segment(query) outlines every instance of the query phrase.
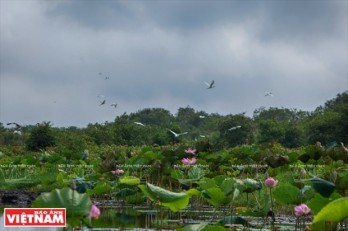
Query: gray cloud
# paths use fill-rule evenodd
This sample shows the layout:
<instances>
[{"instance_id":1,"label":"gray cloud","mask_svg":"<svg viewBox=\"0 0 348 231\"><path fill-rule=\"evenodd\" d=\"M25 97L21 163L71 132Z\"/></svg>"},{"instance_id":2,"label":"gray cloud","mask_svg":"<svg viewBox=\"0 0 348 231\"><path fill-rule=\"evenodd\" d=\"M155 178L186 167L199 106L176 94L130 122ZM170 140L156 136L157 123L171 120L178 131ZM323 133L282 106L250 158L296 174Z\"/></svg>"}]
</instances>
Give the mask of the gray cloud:
<instances>
[{"instance_id":1,"label":"gray cloud","mask_svg":"<svg viewBox=\"0 0 348 231\"><path fill-rule=\"evenodd\" d=\"M1 79L0 122L17 121L24 124L32 124L43 121L49 121L58 126L84 126L89 123L110 121L124 112L134 112L145 107L162 107L175 113L178 108L188 106L211 113L229 114L247 111L250 116L253 110L261 106L273 106L311 110L348 89L348 37L347 1L155 1L9 1L1 1L0 42ZM217 87L207 91L204 82L215 79ZM98 93L106 96L107 104L99 107ZM273 91L275 98L264 97L264 91ZM109 106L111 102L119 103L116 109Z\"/></svg>"}]
</instances>

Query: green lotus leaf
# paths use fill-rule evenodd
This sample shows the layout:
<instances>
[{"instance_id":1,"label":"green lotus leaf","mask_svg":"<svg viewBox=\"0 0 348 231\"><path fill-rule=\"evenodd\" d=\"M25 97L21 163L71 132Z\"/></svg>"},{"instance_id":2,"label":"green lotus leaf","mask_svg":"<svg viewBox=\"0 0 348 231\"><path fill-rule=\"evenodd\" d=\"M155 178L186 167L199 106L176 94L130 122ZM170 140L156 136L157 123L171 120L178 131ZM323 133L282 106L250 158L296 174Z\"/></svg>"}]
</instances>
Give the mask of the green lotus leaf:
<instances>
[{"instance_id":1,"label":"green lotus leaf","mask_svg":"<svg viewBox=\"0 0 348 231\"><path fill-rule=\"evenodd\" d=\"M348 197L344 197L333 201L329 203L319 211L319 212L314 218L313 223L322 222L320 221L331 222L339 222L348 217Z\"/></svg>"},{"instance_id":2,"label":"green lotus leaf","mask_svg":"<svg viewBox=\"0 0 348 231\"><path fill-rule=\"evenodd\" d=\"M243 191L244 192L248 193L252 193L253 192L261 189L262 187L262 183L259 181L252 179L248 178L243 180L245 187Z\"/></svg>"},{"instance_id":3,"label":"green lotus leaf","mask_svg":"<svg viewBox=\"0 0 348 231\"><path fill-rule=\"evenodd\" d=\"M198 190L194 188L189 189L186 193L187 195L192 196L197 196L201 195L201 192Z\"/></svg>"},{"instance_id":4,"label":"green lotus leaf","mask_svg":"<svg viewBox=\"0 0 348 231\"><path fill-rule=\"evenodd\" d=\"M47 193L43 193L39 196L36 199L32 204L32 207L37 208L66 208L67 218L76 217L81 217L88 216L91 208L92 204L88 195L86 194L81 194L76 191L66 187L62 189L55 189Z\"/></svg>"},{"instance_id":5,"label":"green lotus leaf","mask_svg":"<svg viewBox=\"0 0 348 231\"><path fill-rule=\"evenodd\" d=\"M224 192L219 188L217 187L211 187L213 188L209 188L203 191L202 194L206 199L209 203L215 206L224 205L228 204L231 200L231 198L225 196Z\"/></svg>"},{"instance_id":6,"label":"green lotus leaf","mask_svg":"<svg viewBox=\"0 0 348 231\"><path fill-rule=\"evenodd\" d=\"M139 178L132 176L123 176L125 177L121 177L119 180L119 183L122 184L128 185L132 186L140 184L141 182Z\"/></svg>"},{"instance_id":7,"label":"green lotus leaf","mask_svg":"<svg viewBox=\"0 0 348 231\"><path fill-rule=\"evenodd\" d=\"M112 189L112 186L106 182L100 182L92 189L87 189L87 193L90 195L101 195L110 193Z\"/></svg>"},{"instance_id":8,"label":"green lotus leaf","mask_svg":"<svg viewBox=\"0 0 348 231\"><path fill-rule=\"evenodd\" d=\"M318 193L315 193L314 197L310 200L307 204L310 208L313 214L318 214L322 208L326 206L326 205L332 201L343 197L339 194L335 192L329 197L331 198L326 198L322 196Z\"/></svg>"},{"instance_id":9,"label":"green lotus leaf","mask_svg":"<svg viewBox=\"0 0 348 231\"><path fill-rule=\"evenodd\" d=\"M184 192L172 192L157 186L148 183L145 185L138 185L138 186L146 196L148 196L152 201L156 201L160 203L159 204L169 208L170 209L175 212L186 207L188 204L189 200L189 196Z\"/></svg>"},{"instance_id":10,"label":"green lotus leaf","mask_svg":"<svg viewBox=\"0 0 348 231\"><path fill-rule=\"evenodd\" d=\"M297 204L300 202L299 199L300 190L296 187L292 185L288 184L284 184L276 187L273 191L273 195L277 202L281 203L282 204Z\"/></svg>"},{"instance_id":11,"label":"green lotus leaf","mask_svg":"<svg viewBox=\"0 0 348 231\"><path fill-rule=\"evenodd\" d=\"M129 188L124 188L122 189L116 193L115 192L115 196L119 198L120 197L126 197L128 196L135 195L137 191Z\"/></svg>"},{"instance_id":12,"label":"green lotus leaf","mask_svg":"<svg viewBox=\"0 0 348 231\"><path fill-rule=\"evenodd\" d=\"M184 177L184 175L182 171L180 170L174 169L176 170L172 170L171 172L171 176L172 178L177 180L185 178Z\"/></svg>"},{"instance_id":13,"label":"green lotus leaf","mask_svg":"<svg viewBox=\"0 0 348 231\"><path fill-rule=\"evenodd\" d=\"M329 181L327 181L318 177L314 177L310 179L311 182L315 191L322 195L324 197L330 197L330 196L333 192L335 189L335 184Z\"/></svg>"}]
</instances>

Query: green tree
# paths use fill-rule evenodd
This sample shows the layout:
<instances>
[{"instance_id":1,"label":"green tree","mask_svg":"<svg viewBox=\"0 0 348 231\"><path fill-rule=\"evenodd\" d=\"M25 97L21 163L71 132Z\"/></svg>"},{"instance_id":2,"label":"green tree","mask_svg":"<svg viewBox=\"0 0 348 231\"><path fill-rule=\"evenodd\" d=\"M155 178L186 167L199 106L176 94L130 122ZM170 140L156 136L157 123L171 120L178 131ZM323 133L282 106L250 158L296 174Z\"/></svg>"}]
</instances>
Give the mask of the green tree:
<instances>
[{"instance_id":1,"label":"green tree","mask_svg":"<svg viewBox=\"0 0 348 231\"><path fill-rule=\"evenodd\" d=\"M38 123L36 126L31 129L28 139L26 141L26 145L28 150L33 151L37 151L41 149L45 149L46 147L50 147L55 145L55 138L54 133L51 127L50 122L41 122L43 123Z\"/></svg>"},{"instance_id":2,"label":"green tree","mask_svg":"<svg viewBox=\"0 0 348 231\"><path fill-rule=\"evenodd\" d=\"M254 141L253 132L253 123L252 119L243 115L239 114L237 115L230 115L220 120L219 126L220 136L220 142L223 142L224 145L231 147L238 146L236 145L248 144L252 143Z\"/></svg>"}]
</instances>

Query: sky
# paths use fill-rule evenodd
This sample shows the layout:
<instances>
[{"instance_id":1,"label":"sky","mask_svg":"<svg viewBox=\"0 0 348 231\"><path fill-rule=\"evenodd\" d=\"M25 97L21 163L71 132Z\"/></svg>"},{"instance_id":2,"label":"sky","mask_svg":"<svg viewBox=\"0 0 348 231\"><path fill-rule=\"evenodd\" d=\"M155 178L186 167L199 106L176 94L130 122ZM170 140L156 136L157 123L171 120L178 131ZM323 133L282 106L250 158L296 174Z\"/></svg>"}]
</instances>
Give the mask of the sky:
<instances>
[{"instance_id":1,"label":"sky","mask_svg":"<svg viewBox=\"0 0 348 231\"><path fill-rule=\"evenodd\" d=\"M170 0L126 1L104 0L0 0L0 123L14 122L24 125L32 125L46 121L57 127L84 127L89 124L111 122L124 113L130 114L146 108L163 108L175 115L180 108L190 107L198 111L223 115L244 113L251 117L254 110L261 107L276 107L310 111L348 90L348 1L342 0L229 0ZM205 83L215 80L214 88L208 90ZM269 90L274 96L264 96Z\"/></svg>"}]
</instances>

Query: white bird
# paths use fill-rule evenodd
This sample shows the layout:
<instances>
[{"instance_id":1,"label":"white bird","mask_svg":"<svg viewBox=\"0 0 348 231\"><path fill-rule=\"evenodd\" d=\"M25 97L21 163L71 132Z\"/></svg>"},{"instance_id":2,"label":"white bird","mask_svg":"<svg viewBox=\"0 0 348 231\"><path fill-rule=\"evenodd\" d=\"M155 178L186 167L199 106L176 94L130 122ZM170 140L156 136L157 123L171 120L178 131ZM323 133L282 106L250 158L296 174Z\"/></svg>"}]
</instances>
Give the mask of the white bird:
<instances>
[{"instance_id":1,"label":"white bird","mask_svg":"<svg viewBox=\"0 0 348 231\"><path fill-rule=\"evenodd\" d=\"M265 96L269 96L273 97L274 96L272 92L267 92L269 91L265 92Z\"/></svg>"},{"instance_id":2,"label":"white bird","mask_svg":"<svg viewBox=\"0 0 348 231\"><path fill-rule=\"evenodd\" d=\"M202 118L207 118L205 116L201 115L199 115L199 118L204 119Z\"/></svg>"},{"instance_id":3,"label":"white bird","mask_svg":"<svg viewBox=\"0 0 348 231\"><path fill-rule=\"evenodd\" d=\"M183 135L188 134L188 132L179 133L175 133L175 132L169 129L169 131L173 134L175 138L180 136Z\"/></svg>"},{"instance_id":4,"label":"white bird","mask_svg":"<svg viewBox=\"0 0 348 231\"><path fill-rule=\"evenodd\" d=\"M141 126L145 126L143 123L139 122L133 122L136 124Z\"/></svg>"},{"instance_id":5,"label":"white bird","mask_svg":"<svg viewBox=\"0 0 348 231\"><path fill-rule=\"evenodd\" d=\"M215 87L214 84L214 79L210 84L204 81L204 83L209 87L207 88L205 89L211 89Z\"/></svg>"},{"instance_id":6,"label":"white bird","mask_svg":"<svg viewBox=\"0 0 348 231\"><path fill-rule=\"evenodd\" d=\"M343 142L341 142L341 145L344 151L347 152L348 152L348 148L344 146Z\"/></svg>"},{"instance_id":7,"label":"white bird","mask_svg":"<svg viewBox=\"0 0 348 231\"><path fill-rule=\"evenodd\" d=\"M22 135L22 132L18 130L16 130L12 133L15 134Z\"/></svg>"},{"instance_id":8,"label":"white bird","mask_svg":"<svg viewBox=\"0 0 348 231\"><path fill-rule=\"evenodd\" d=\"M239 125L237 126L235 126L228 129L228 131L229 131L235 130L242 127Z\"/></svg>"},{"instance_id":9,"label":"white bird","mask_svg":"<svg viewBox=\"0 0 348 231\"><path fill-rule=\"evenodd\" d=\"M115 109L117 106L117 104L115 103L113 103L109 106L113 106Z\"/></svg>"}]
</instances>

